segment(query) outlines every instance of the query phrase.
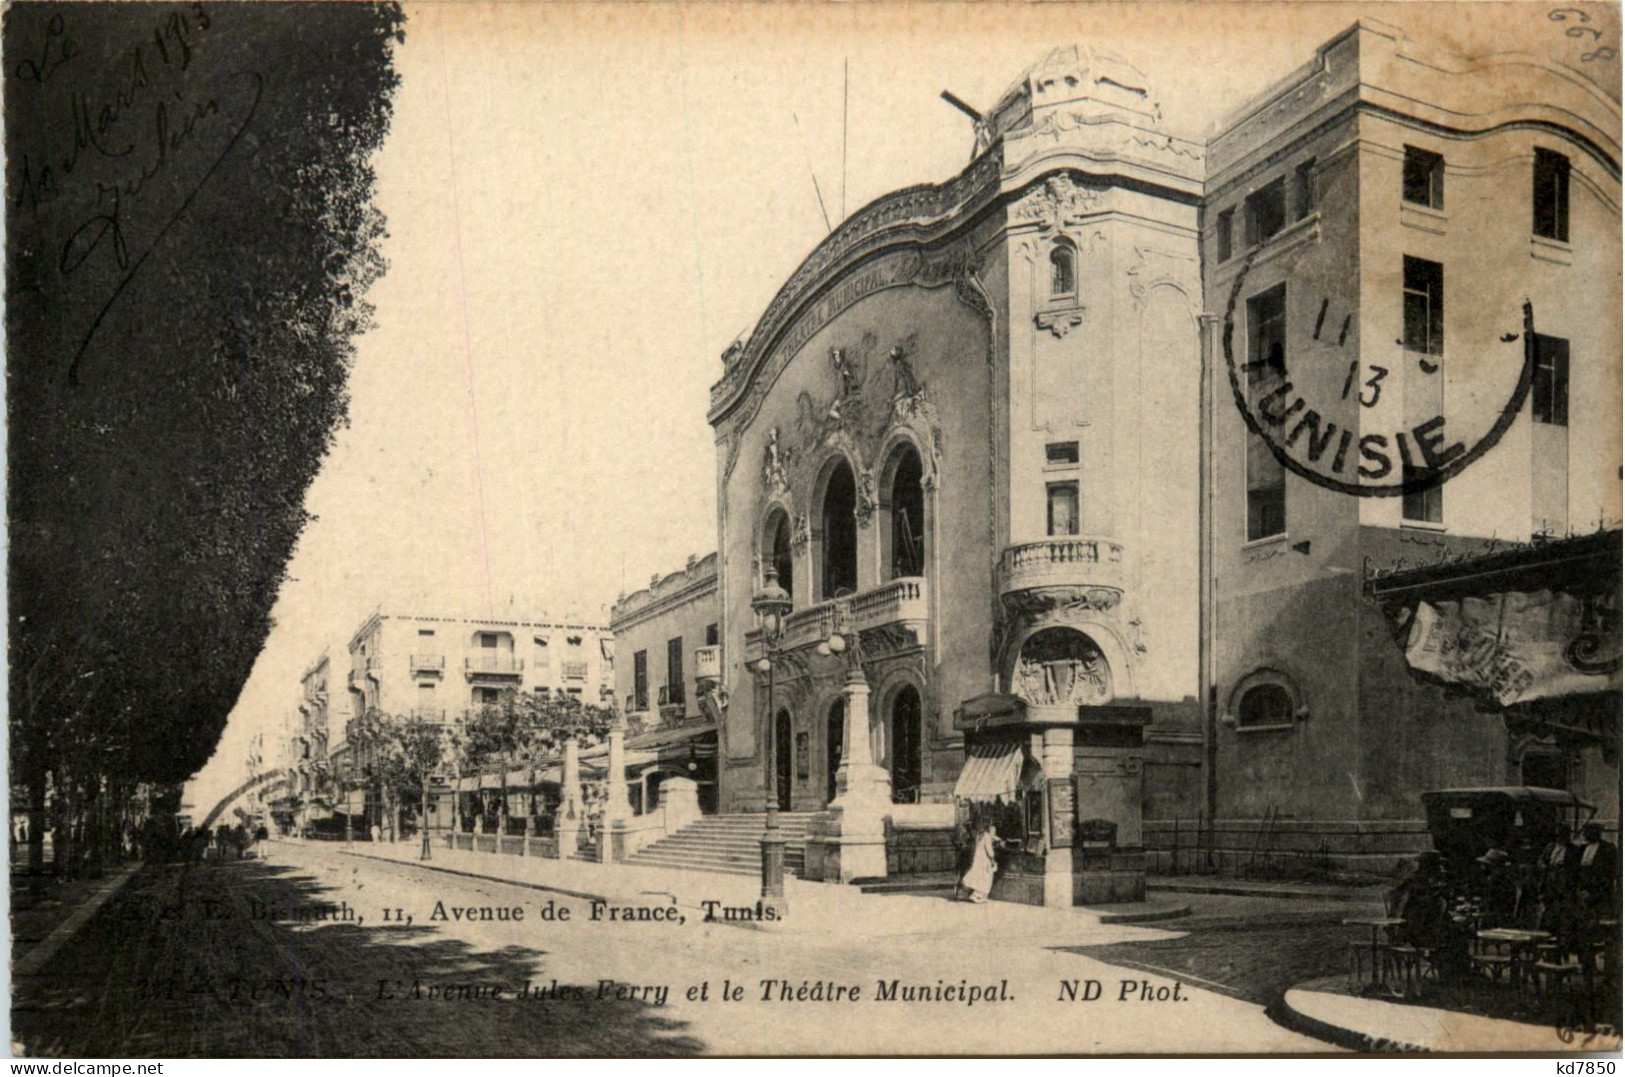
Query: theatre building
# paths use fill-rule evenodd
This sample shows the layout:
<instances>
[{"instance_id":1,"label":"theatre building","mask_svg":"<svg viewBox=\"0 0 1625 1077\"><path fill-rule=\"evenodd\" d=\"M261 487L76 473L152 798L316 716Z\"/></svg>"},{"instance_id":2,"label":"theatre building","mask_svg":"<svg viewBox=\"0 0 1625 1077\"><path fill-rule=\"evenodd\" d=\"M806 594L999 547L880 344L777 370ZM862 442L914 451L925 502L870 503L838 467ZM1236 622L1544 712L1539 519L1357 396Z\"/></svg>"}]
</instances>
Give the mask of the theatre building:
<instances>
[{"instance_id":1,"label":"theatre building","mask_svg":"<svg viewBox=\"0 0 1625 1077\"><path fill-rule=\"evenodd\" d=\"M834 230L782 287L750 334L728 349L709 410L718 445L718 588L728 709L722 725L721 810L760 811L770 795L806 829L807 874L840 879L952 866L956 800L1020 804L1019 819L1000 821L1024 847L995 896L1069 905L1074 896L1072 824L1044 825L1051 786L1078 790L1074 817L1110 831L1093 878L1135 888L1143 785L1154 796L1198 783L1197 572L1199 217L1204 149L1165 130L1152 88L1130 63L1104 50L1059 48L1024 74L979 124L976 159L950 182L905 189L872 202ZM794 603L777 639L758 622L751 600L776 580Z\"/></svg>"},{"instance_id":2,"label":"theatre building","mask_svg":"<svg viewBox=\"0 0 1625 1077\"><path fill-rule=\"evenodd\" d=\"M953 179L887 194L840 224L786 281L751 332L727 349L708 411L717 442L720 813L785 812L792 864L814 879L949 871L968 831L992 824L1003 841L992 897L1055 905L1140 897L1146 870L1212 870L1266 849L1336 870L1386 871L1428 842L1418 794L1443 786L1559 785L1618 819L1619 611L1617 566L1579 539L1618 546L1620 424L1619 105L1582 73L1528 57L1439 55L1384 24L1362 19L1199 141L1172 125L1139 70L1104 48L1054 49L979 117L973 161Z\"/></svg>"}]
</instances>

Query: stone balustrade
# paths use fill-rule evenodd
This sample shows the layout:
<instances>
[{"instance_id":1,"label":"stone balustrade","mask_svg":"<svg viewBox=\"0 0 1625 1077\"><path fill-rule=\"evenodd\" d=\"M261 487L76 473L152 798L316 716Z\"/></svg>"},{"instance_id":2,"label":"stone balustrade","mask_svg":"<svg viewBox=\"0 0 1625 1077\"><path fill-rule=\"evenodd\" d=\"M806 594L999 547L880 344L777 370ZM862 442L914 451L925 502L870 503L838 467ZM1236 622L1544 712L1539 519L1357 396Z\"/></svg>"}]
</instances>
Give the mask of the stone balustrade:
<instances>
[{"instance_id":1,"label":"stone balustrade","mask_svg":"<svg viewBox=\"0 0 1625 1077\"><path fill-rule=\"evenodd\" d=\"M1053 586L1102 586L1122 590L1124 577L1124 551L1121 543L1099 538L1067 537L1012 545L1005 548L999 562L998 583L1000 594Z\"/></svg>"},{"instance_id":2,"label":"stone balustrade","mask_svg":"<svg viewBox=\"0 0 1625 1077\"><path fill-rule=\"evenodd\" d=\"M894 623L924 623L929 617L928 586L922 577L904 577L870 588L844 599L830 600L793 612L787 617L781 649L787 651L817 645L827 639L838 627L840 603L849 603L852 629L860 631ZM760 629L746 633L746 662L755 662L764 655Z\"/></svg>"}]
</instances>

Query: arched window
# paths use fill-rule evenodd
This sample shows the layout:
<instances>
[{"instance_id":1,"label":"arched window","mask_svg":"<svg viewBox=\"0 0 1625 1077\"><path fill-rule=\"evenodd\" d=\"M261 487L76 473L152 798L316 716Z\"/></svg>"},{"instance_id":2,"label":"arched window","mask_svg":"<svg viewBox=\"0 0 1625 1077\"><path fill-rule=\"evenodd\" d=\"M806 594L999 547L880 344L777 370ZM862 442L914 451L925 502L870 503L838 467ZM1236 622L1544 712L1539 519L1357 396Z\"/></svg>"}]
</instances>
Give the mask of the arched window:
<instances>
[{"instance_id":1,"label":"arched window","mask_svg":"<svg viewBox=\"0 0 1625 1077\"><path fill-rule=\"evenodd\" d=\"M1238 707L1237 720L1240 727L1288 725L1292 722L1294 708L1290 694L1281 686L1272 682L1255 686L1244 693Z\"/></svg>"},{"instance_id":2,"label":"arched window","mask_svg":"<svg viewBox=\"0 0 1625 1077\"><path fill-rule=\"evenodd\" d=\"M1076 266L1076 250L1069 242L1062 240L1057 242L1051 250L1049 258L1050 263L1051 295L1056 298L1076 296L1077 287Z\"/></svg>"},{"instance_id":3,"label":"arched window","mask_svg":"<svg viewBox=\"0 0 1625 1077\"><path fill-rule=\"evenodd\" d=\"M775 511L769 522L767 530L767 556L777 575L777 583L793 600L794 594L791 548L790 522L788 516L782 511Z\"/></svg>"},{"instance_id":4,"label":"arched window","mask_svg":"<svg viewBox=\"0 0 1625 1077\"><path fill-rule=\"evenodd\" d=\"M826 483L821 511L822 535L822 573L820 600L826 600L857 590L857 548L856 483L850 466L843 460L836 464Z\"/></svg>"},{"instance_id":5,"label":"arched window","mask_svg":"<svg viewBox=\"0 0 1625 1077\"><path fill-rule=\"evenodd\" d=\"M1228 706L1222 720L1241 731L1288 729L1309 716L1302 695L1293 679L1285 672L1269 668L1259 668L1238 681L1230 692Z\"/></svg>"},{"instance_id":6,"label":"arched window","mask_svg":"<svg viewBox=\"0 0 1625 1077\"><path fill-rule=\"evenodd\" d=\"M925 538L923 472L920 456L911 444L904 443L893 453L887 470L886 501L890 517L890 529L886 568L890 579L925 575Z\"/></svg>"}]
</instances>

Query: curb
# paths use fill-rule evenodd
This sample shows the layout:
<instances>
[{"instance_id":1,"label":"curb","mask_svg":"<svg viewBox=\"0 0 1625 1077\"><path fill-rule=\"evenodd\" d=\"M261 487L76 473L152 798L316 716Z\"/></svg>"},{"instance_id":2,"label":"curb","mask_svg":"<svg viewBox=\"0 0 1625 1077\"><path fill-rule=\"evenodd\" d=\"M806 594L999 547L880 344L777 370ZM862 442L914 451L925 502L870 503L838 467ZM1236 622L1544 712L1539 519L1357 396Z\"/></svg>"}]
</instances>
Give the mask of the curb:
<instances>
[{"instance_id":1,"label":"curb","mask_svg":"<svg viewBox=\"0 0 1625 1077\"><path fill-rule=\"evenodd\" d=\"M1288 890L1279 891L1247 886L1243 884L1214 883L1148 882L1146 888L1148 892L1202 894L1357 904L1367 904L1381 901L1380 891L1368 894L1359 891L1343 890L1334 890L1323 892Z\"/></svg>"},{"instance_id":2,"label":"curb","mask_svg":"<svg viewBox=\"0 0 1625 1077\"><path fill-rule=\"evenodd\" d=\"M1420 1045L1375 1036L1338 1026L1307 1015L1293 1008L1286 1000L1286 995L1298 987L1293 987L1283 991L1276 1001L1265 1008L1266 1017L1292 1031L1361 1053L1372 1054L1433 1054L1432 1049Z\"/></svg>"},{"instance_id":3,"label":"curb","mask_svg":"<svg viewBox=\"0 0 1625 1077\"><path fill-rule=\"evenodd\" d=\"M1191 910L1189 904L1177 904L1171 906L1135 911L1126 910L1117 912L1101 911L1084 906L1080 908L1097 916L1100 924L1107 925L1153 923L1189 917Z\"/></svg>"},{"instance_id":4,"label":"curb","mask_svg":"<svg viewBox=\"0 0 1625 1077\"><path fill-rule=\"evenodd\" d=\"M43 939L12 965L13 977L35 975L144 865L138 862L126 867L100 890L75 909Z\"/></svg>"},{"instance_id":5,"label":"curb","mask_svg":"<svg viewBox=\"0 0 1625 1077\"><path fill-rule=\"evenodd\" d=\"M458 869L437 864L433 861L410 861L351 850L335 850L341 855L350 856L378 862L422 869L450 875L487 881L547 892L557 893L584 900L609 902L617 899L611 895L575 890L566 887Z\"/></svg>"}]
</instances>

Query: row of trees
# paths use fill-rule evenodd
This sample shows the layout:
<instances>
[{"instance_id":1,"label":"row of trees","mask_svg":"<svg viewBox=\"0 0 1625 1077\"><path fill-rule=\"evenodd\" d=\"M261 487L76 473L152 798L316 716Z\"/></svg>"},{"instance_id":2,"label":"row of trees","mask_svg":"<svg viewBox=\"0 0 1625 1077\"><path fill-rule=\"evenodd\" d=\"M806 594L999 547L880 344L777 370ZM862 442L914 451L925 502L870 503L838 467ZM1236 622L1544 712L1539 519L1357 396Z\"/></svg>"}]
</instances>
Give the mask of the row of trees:
<instances>
[{"instance_id":1,"label":"row of trees","mask_svg":"<svg viewBox=\"0 0 1625 1077\"><path fill-rule=\"evenodd\" d=\"M618 720L616 709L585 703L571 695L542 697L509 691L497 703L472 710L452 724L427 721L416 715L390 715L374 709L350 721L347 737L360 776L376 794L385 818L397 834L404 806L416 801L420 821L427 819L429 790L435 777L495 766L500 770L500 833L506 830L508 770L517 765L533 765L561 754L568 740L587 747L602 740Z\"/></svg>"},{"instance_id":2,"label":"row of trees","mask_svg":"<svg viewBox=\"0 0 1625 1077\"><path fill-rule=\"evenodd\" d=\"M34 865L41 863L48 791L56 865L71 872L113 844L116 823L144 783L181 783L209 759L272 626L271 609L307 516L303 499L347 411L346 383L355 339L371 319L364 293L384 269L371 159L387 131L395 81L391 56L404 20L398 7L366 4L315 5L292 15L280 5L30 5L6 12L2 39L7 56L53 56L53 62L5 67L7 351L10 732L11 788L28 802ZM75 133L79 113L101 117L92 142ZM108 73L133 70L141 77L118 82Z\"/></svg>"}]
</instances>

